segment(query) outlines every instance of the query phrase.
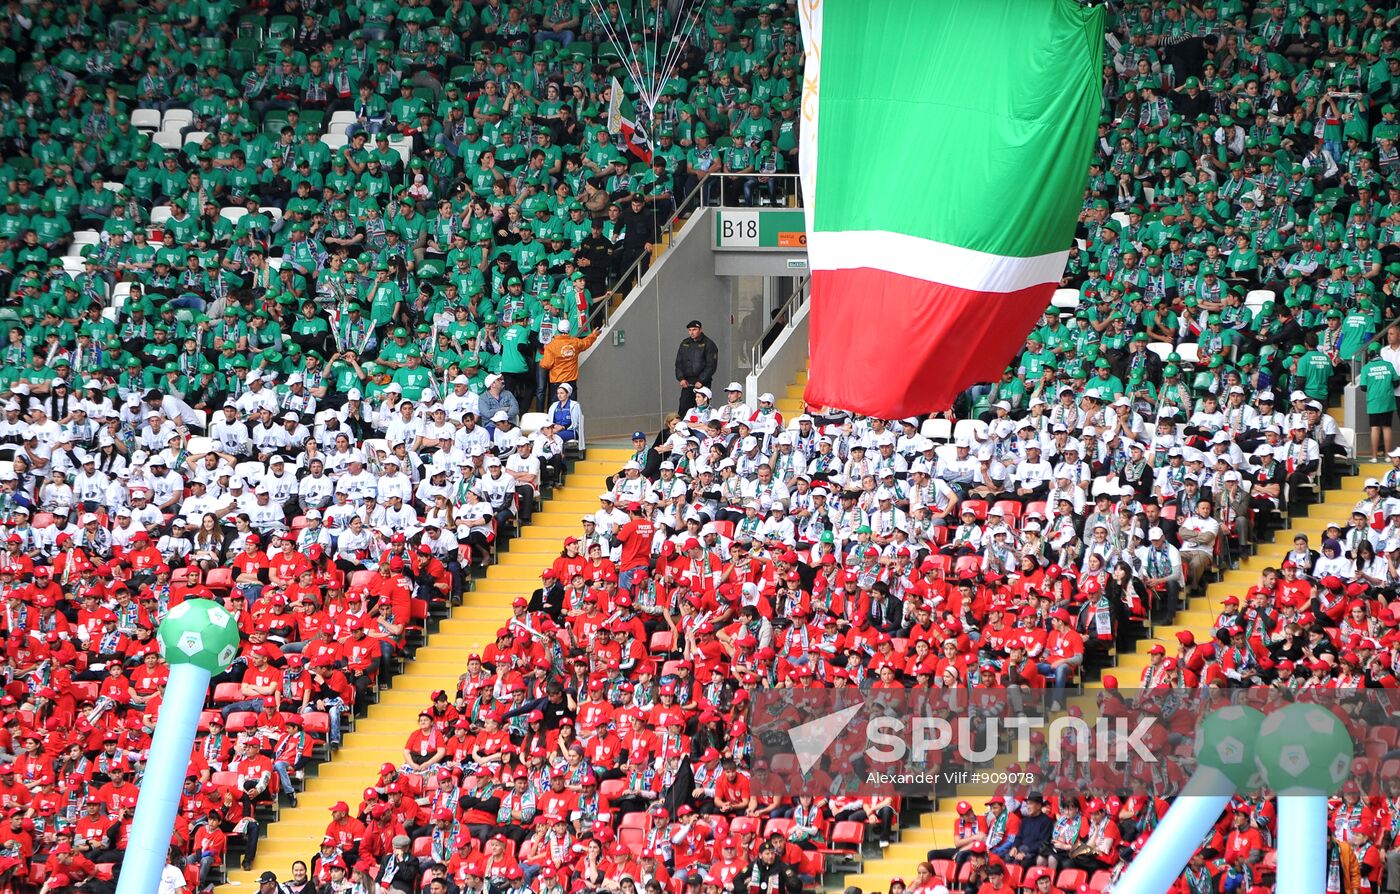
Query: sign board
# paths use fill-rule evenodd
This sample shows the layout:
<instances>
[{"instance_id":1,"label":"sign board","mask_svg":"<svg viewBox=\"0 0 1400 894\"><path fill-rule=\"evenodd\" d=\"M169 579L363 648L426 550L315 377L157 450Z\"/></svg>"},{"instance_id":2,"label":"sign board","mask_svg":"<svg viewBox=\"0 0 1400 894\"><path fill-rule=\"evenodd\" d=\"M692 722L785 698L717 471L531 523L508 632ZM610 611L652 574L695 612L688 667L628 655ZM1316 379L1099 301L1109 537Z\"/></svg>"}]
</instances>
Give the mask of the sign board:
<instances>
[{"instance_id":1,"label":"sign board","mask_svg":"<svg viewBox=\"0 0 1400 894\"><path fill-rule=\"evenodd\" d=\"M722 249L793 249L802 250L806 247L805 214L799 209L735 209L723 208L717 210L715 216L715 247Z\"/></svg>"}]
</instances>

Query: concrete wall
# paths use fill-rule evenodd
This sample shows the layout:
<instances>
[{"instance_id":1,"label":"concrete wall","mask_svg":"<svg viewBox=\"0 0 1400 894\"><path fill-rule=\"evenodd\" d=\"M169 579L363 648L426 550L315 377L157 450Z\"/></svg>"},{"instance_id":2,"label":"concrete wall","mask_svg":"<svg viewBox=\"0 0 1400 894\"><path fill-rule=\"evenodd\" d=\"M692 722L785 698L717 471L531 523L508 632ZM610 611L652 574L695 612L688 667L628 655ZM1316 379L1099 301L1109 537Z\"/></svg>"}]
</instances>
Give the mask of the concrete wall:
<instances>
[{"instance_id":1,"label":"concrete wall","mask_svg":"<svg viewBox=\"0 0 1400 894\"><path fill-rule=\"evenodd\" d=\"M763 365L757 373L750 373L746 380L747 393L752 395L770 391L780 397L784 395L788 386L794 382L797 373L805 368L808 361L809 315L810 301L803 303L794 325L785 329L769 349Z\"/></svg>"},{"instance_id":2,"label":"concrete wall","mask_svg":"<svg viewBox=\"0 0 1400 894\"><path fill-rule=\"evenodd\" d=\"M638 428L654 434L666 413L677 409L679 388L673 376L676 346L686 336L685 325L691 318L703 321L706 333L720 346L720 362L715 383L720 387L737 377L730 335L730 289L727 280L716 276L710 208L696 213L676 236L660 262L653 265L611 319L604 334L581 359L581 398L589 440L629 434ZM613 343L620 331L625 341L620 345Z\"/></svg>"},{"instance_id":3,"label":"concrete wall","mask_svg":"<svg viewBox=\"0 0 1400 894\"><path fill-rule=\"evenodd\" d=\"M720 250L713 251L715 273L722 276L803 276L808 273L806 251L790 251L778 249Z\"/></svg>"}]
</instances>

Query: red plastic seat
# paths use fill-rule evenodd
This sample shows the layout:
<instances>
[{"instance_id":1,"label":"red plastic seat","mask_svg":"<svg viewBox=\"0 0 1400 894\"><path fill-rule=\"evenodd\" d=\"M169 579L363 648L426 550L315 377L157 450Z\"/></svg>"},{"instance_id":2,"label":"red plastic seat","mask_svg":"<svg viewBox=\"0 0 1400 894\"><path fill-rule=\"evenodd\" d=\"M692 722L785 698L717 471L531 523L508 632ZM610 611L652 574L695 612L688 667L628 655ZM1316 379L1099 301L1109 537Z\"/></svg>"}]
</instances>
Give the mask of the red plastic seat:
<instances>
[{"instance_id":1,"label":"red plastic seat","mask_svg":"<svg viewBox=\"0 0 1400 894\"><path fill-rule=\"evenodd\" d=\"M257 723L258 714L254 712L234 712L229 715L226 730L230 733L236 733L255 728Z\"/></svg>"},{"instance_id":2,"label":"red plastic seat","mask_svg":"<svg viewBox=\"0 0 1400 894\"><path fill-rule=\"evenodd\" d=\"M1022 513L1022 504L1014 500L1002 500L995 503L993 508L1002 510L1007 523L1014 527L1018 526Z\"/></svg>"},{"instance_id":3,"label":"red plastic seat","mask_svg":"<svg viewBox=\"0 0 1400 894\"><path fill-rule=\"evenodd\" d=\"M965 572L970 571L974 574L980 573L981 569L981 556L977 555L961 556L957 560L954 569L954 578L959 577Z\"/></svg>"},{"instance_id":4,"label":"red plastic seat","mask_svg":"<svg viewBox=\"0 0 1400 894\"><path fill-rule=\"evenodd\" d=\"M979 522L985 520L989 508L987 502L983 500L964 500L958 507L959 516L970 509L975 513L975 517Z\"/></svg>"},{"instance_id":5,"label":"red plastic seat","mask_svg":"<svg viewBox=\"0 0 1400 894\"><path fill-rule=\"evenodd\" d=\"M747 833L752 834L757 834L760 828L760 822L757 817L747 816L734 818L730 827L732 835L739 835Z\"/></svg>"}]
</instances>

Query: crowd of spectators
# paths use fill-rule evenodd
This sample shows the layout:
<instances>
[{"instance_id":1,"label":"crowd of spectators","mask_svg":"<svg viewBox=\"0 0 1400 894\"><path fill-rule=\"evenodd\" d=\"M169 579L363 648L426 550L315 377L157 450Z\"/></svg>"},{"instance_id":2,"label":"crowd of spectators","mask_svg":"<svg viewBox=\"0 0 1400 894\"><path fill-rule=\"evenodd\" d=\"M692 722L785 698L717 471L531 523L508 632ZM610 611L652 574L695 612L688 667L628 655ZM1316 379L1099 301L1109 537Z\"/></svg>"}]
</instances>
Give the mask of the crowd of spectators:
<instances>
[{"instance_id":1,"label":"crowd of spectators","mask_svg":"<svg viewBox=\"0 0 1400 894\"><path fill-rule=\"evenodd\" d=\"M212 595L239 616L245 651L211 691L183 800L168 886L210 887L235 860L245 864L309 761L330 757L353 718L567 467L566 442L582 435L577 358L597 337L593 312L692 191L739 204L782 200L778 174L795 169L801 47L792 5L456 1L135 4L10 4L0 22L0 294L4 295L0 491L5 693L0 698L0 889L111 891L166 674L151 630L181 598ZM1393 294L1400 277L1400 59L1390 10L1354 2L1111 2L1101 128L1064 289L1001 380L971 389L954 418L874 420L825 406L785 421L771 395L712 388L716 368L697 324L677 365L682 410L636 450L495 639L420 715L403 757L358 797L336 805L317 853L259 881L260 892L784 894L821 884L827 852L893 841L906 805L896 797L772 797L752 791L751 693L764 686L1028 687L1062 710L1076 686L1336 482L1349 450L1326 407L1356 375L1365 392L1372 452L1392 459L1347 524L1293 551L1223 611L1206 642L1185 633L1131 685L1295 689L1395 686L1399 612L1385 605L1400 580L1400 455L1390 440L1400 349ZM1040 763L1049 785L963 806L954 844L891 889L1101 891L1151 832L1166 795ZM1370 739L1357 777L1389 776L1389 800L1343 793L1328 849L1338 894L1396 889L1400 866L1383 867L1400 818L1390 740ZM1273 803L1240 798L1178 884L1180 894L1257 894L1270 880ZM605 126L618 25L633 51L673 38L679 61L639 152L615 142Z\"/></svg>"}]
</instances>

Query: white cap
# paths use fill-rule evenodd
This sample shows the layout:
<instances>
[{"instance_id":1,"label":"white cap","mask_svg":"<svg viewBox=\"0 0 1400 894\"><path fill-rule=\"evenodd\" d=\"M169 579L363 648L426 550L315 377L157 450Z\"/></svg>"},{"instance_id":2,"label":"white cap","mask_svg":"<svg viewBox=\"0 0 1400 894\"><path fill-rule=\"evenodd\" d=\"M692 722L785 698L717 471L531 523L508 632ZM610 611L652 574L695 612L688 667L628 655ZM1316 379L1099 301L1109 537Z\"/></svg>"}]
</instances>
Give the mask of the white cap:
<instances>
[{"instance_id":1,"label":"white cap","mask_svg":"<svg viewBox=\"0 0 1400 894\"><path fill-rule=\"evenodd\" d=\"M507 411L503 410L498 410L491 418L491 422L496 422L509 421L509 415Z\"/></svg>"},{"instance_id":2,"label":"white cap","mask_svg":"<svg viewBox=\"0 0 1400 894\"><path fill-rule=\"evenodd\" d=\"M1163 530L1159 527L1153 526L1148 532L1148 540L1155 540L1163 538L1164 534Z\"/></svg>"},{"instance_id":3,"label":"white cap","mask_svg":"<svg viewBox=\"0 0 1400 894\"><path fill-rule=\"evenodd\" d=\"M765 392L760 395L759 400L760 403L770 403L774 402L774 395L770 392Z\"/></svg>"},{"instance_id":4,"label":"white cap","mask_svg":"<svg viewBox=\"0 0 1400 894\"><path fill-rule=\"evenodd\" d=\"M391 382L384 389L385 393L396 393L401 394L403 389L399 383L395 382Z\"/></svg>"},{"instance_id":5,"label":"white cap","mask_svg":"<svg viewBox=\"0 0 1400 894\"><path fill-rule=\"evenodd\" d=\"M322 516L320 510L315 508L311 508L305 513L305 517L310 520L311 519L319 520Z\"/></svg>"},{"instance_id":6,"label":"white cap","mask_svg":"<svg viewBox=\"0 0 1400 894\"><path fill-rule=\"evenodd\" d=\"M738 392L742 393L743 389L741 385L736 381L732 381L725 387L725 391L730 392Z\"/></svg>"},{"instance_id":7,"label":"white cap","mask_svg":"<svg viewBox=\"0 0 1400 894\"><path fill-rule=\"evenodd\" d=\"M1364 483L1364 487L1380 487L1381 485L1380 481L1374 478L1367 478Z\"/></svg>"},{"instance_id":8,"label":"white cap","mask_svg":"<svg viewBox=\"0 0 1400 894\"><path fill-rule=\"evenodd\" d=\"M347 400L361 400L363 396L359 388L350 388L347 393Z\"/></svg>"},{"instance_id":9,"label":"white cap","mask_svg":"<svg viewBox=\"0 0 1400 894\"><path fill-rule=\"evenodd\" d=\"M452 381L452 385L470 385L470 380L464 375L458 374Z\"/></svg>"},{"instance_id":10,"label":"white cap","mask_svg":"<svg viewBox=\"0 0 1400 894\"><path fill-rule=\"evenodd\" d=\"M287 385L305 382L302 374L298 372L295 372L288 376L287 381Z\"/></svg>"},{"instance_id":11,"label":"white cap","mask_svg":"<svg viewBox=\"0 0 1400 894\"><path fill-rule=\"evenodd\" d=\"M563 319L558 322L557 327L559 333L564 334L568 333L571 327L569 319Z\"/></svg>"}]
</instances>

